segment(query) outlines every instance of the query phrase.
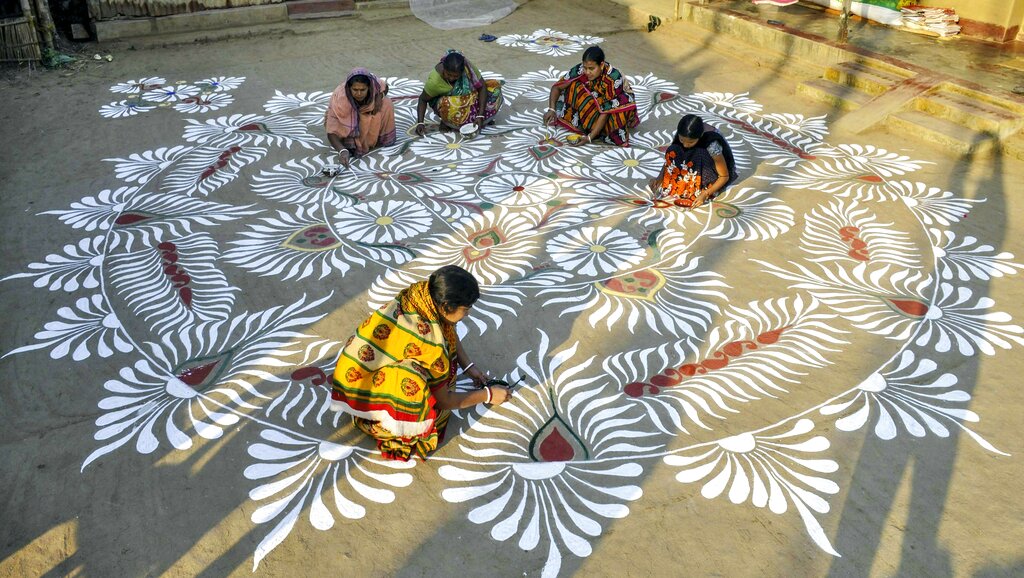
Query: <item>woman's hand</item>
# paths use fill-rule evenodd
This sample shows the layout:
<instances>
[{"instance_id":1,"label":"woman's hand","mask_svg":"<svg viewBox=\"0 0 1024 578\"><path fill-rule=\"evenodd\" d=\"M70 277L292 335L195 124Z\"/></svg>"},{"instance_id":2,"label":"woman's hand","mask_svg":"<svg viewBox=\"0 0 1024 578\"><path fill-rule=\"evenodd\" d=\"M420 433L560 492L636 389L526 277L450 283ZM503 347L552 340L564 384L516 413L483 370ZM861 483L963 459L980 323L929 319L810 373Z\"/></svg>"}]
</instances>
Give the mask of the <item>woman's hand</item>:
<instances>
[{"instance_id":1,"label":"woman's hand","mask_svg":"<svg viewBox=\"0 0 1024 578\"><path fill-rule=\"evenodd\" d=\"M491 405L499 405L511 399L513 395L512 389L500 386L488 386L491 392Z\"/></svg>"},{"instance_id":2,"label":"woman's hand","mask_svg":"<svg viewBox=\"0 0 1024 578\"><path fill-rule=\"evenodd\" d=\"M424 136L426 133L426 127L425 123L421 122L417 122L414 129L414 133L419 136Z\"/></svg>"},{"instance_id":3,"label":"woman's hand","mask_svg":"<svg viewBox=\"0 0 1024 578\"><path fill-rule=\"evenodd\" d=\"M477 387L481 387L487 382L488 378L485 372L483 372L479 367L473 366L466 370L465 374L469 376Z\"/></svg>"},{"instance_id":4,"label":"woman's hand","mask_svg":"<svg viewBox=\"0 0 1024 578\"><path fill-rule=\"evenodd\" d=\"M552 109L548 109L543 116L543 125L551 125L556 118L556 112Z\"/></svg>"},{"instance_id":5,"label":"woman's hand","mask_svg":"<svg viewBox=\"0 0 1024 578\"><path fill-rule=\"evenodd\" d=\"M654 195L658 195L660 192L660 180L656 177L649 180L649 187L651 191Z\"/></svg>"},{"instance_id":6,"label":"woman's hand","mask_svg":"<svg viewBox=\"0 0 1024 578\"><path fill-rule=\"evenodd\" d=\"M592 139L590 135L586 135L582 137L570 142L570 146L576 147L584 145L592 142Z\"/></svg>"},{"instance_id":7,"label":"woman's hand","mask_svg":"<svg viewBox=\"0 0 1024 578\"><path fill-rule=\"evenodd\" d=\"M338 150L339 162L346 168L348 168L351 160L351 155L347 149L342 148L339 152Z\"/></svg>"},{"instance_id":8,"label":"woman's hand","mask_svg":"<svg viewBox=\"0 0 1024 578\"><path fill-rule=\"evenodd\" d=\"M485 117L481 115L476 117L475 121L476 131L478 133L482 131L484 127L485 121Z\"/></svg>"}]
</instances>

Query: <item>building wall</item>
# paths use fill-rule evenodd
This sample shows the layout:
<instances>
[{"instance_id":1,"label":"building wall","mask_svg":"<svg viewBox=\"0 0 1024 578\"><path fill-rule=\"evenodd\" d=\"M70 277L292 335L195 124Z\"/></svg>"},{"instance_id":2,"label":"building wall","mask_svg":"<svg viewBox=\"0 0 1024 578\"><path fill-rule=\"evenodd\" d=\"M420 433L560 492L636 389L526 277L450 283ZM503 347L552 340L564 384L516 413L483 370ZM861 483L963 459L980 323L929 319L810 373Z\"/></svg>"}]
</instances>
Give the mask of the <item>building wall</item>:
<instances>
[{"instance_id":1,"label":"building wall","mask_svg":"<svg viewBox=\"0 0 1024 578\"><path fill-rule=\"evenodd\" d=\"M1016 22L1018 26L1017 40L1024 40L1024 2L1017 2L1015 6L1015 14L1012 21Z\"/></svg>"},{"instance_id":2,"label":"building wall","mask_svg":"<svg viewBox=\"0 0 1024 578\"><path fill-rule=\"evenodd\" d=\"M1014 40L1021 30L1024 17L1024 0L922 0L918 3L927 6L953 8L961 18L962 33L969 36L999 41Z\"/></svg>"},{"instance_id":3,"label":"building wall","mask_svg":"<svg viewBox=\"0 0 1024 578\"><path fill-rule=\"evenodd\" d=\"M95 21L125 18L139 18L182 14L227 8L263 5L281 2L285 0L87 0L90 16Z\"/></svg>"}]
</instances>

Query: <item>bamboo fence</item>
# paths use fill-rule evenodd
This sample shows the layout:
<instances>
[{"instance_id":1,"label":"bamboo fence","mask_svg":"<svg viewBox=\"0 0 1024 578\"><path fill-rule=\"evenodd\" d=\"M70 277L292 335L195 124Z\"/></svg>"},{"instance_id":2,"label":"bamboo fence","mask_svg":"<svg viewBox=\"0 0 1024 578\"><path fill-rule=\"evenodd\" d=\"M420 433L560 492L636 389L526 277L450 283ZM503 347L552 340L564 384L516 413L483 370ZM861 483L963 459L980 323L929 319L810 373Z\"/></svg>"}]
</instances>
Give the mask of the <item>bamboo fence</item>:
<instances>
[{"instance_id":1,"label":"bamboo fence","mask_svg":"<svg viewBox=\"0 0 1024 578\"><path fill-rule=\"evenodd\" d=\"M11 18L0 20L0 61L5 63L16 62L39 61L42 57L40 45L32 18L27 16L16 18Z\"/></svg>"},{"instance_id":2,"label":"bamboo fence","mask_svg":"<svg viewBox=\"0 0 1024 578\"><path fill-rule=\"evenodd\" d=\"M43 13L43 21L47 27L44 31L46 38L46 46L52 48L52 35L53 26L48 7L43 0L41 5L37 2L35 9L29 0L20 0L21 16L14 18L0 19L0 63L41 61L42 57L42 44L40 40L40 32L37 28L37 10Z\"/></svg>"}]
</instances>

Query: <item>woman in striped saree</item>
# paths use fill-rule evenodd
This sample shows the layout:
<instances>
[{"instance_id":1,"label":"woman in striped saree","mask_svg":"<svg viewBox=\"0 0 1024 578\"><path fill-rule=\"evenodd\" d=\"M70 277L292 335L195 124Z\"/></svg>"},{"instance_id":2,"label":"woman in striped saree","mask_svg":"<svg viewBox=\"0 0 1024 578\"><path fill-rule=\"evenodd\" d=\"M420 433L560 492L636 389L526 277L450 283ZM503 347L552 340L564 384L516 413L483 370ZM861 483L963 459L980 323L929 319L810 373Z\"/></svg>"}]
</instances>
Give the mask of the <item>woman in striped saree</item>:
<instances>
[{"instance_id":1,"label":"woman in striped saree","mask_svg":"<svg viewBox=\"0 0 1024 578\"><path fill-rule=\"evenodd\" d=\"M479 295L478 283L470 273L456 266L446 266L434 272L426 282L414 283L368 317L348 341L338 360L332 381L332 409L350 414L356 427L375 439L384 458L406 461L414 454L423 458L437 447L443 437L451 409L461 409L481 403L501 404L512 396L512 390L499 386L483 386L487 381L486 373L470 361L457 336L455 325L466 316ZM481 389L463 393L454 392L455 377L460 367Z\"/></svg>"},{"instance_id":2,"label":"woman in striped saree","mask_svg":"<svg viewBox=\"0 0 1024 578\"><path fill-rule=\"evenodd\" d=\"M554 84L551 90L548 108L544 115L544 123L561 125L571 131L586 135L570 143L576 145L593 142L602 139L619 146L629 146L629 131L640 124L633 93L626 78L616 69L607 63L603 52L598 46L591 46L584 52L581 63L576 65L561 79Z\"/></svg>"}]
</instances>

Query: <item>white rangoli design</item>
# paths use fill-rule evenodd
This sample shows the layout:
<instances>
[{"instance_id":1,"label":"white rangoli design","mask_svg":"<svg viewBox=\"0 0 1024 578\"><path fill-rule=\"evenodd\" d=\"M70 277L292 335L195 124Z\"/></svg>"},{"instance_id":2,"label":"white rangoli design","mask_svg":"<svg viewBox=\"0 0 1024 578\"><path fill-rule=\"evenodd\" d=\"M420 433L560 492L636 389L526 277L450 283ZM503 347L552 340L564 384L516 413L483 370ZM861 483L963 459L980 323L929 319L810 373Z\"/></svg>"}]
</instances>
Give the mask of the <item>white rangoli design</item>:
<instances>
[{"instance_id":1,"label":"white rangoli design","mask_svg":"<svg viewBox=\"0 0 1024 578\"><path fill-rule=\"evenodd\" d=\"M568 147L565 131L539 126L548 86L562 72L551 68L506 79L507 109L475 140L439 132L418 140L409 139L420 82L390 77L400 133L398 144L367 156L333 179L319 174L329 155L319 130L330 92L275 93L262 112L186 121L181 143L107 160L123 185L91 194L52 214L83 237L7 278L68 295L31 342L6 355L42 350L55 359L124 358L123 369L93 387L101 388L94 449L81 468L130 447L146 455L161 447L188 450L197 436L213 440L237 423L260 429L239 479L249 480L253 524L266 527L253 557L254 569L301 523L328 532L339 518L362 519L367 505L402 501L414 467L434 467L446 483L443 500L469 504L468 520L486 528L492 538L544 556L543 575L558 575L564 555L590 556L594 539L643 498L642 480L660 461L704 496L800 517L815 545L837 554L818 519L828 514L843 456L830 454L830 438L868 427L882 440L964 432L989 451L1002 453L970 427L980 417L965 407L971 396L935 360L986 354L1024 344L1024 330L968 284L1019 272L1012 256L955 231L955 224L979 202L910 179L923 162L871 146L828 144L824 118L770 113L745 93L680 94L672 82L649 75L631 77L643 121L632 148ZM328 313L343 307L352 322L445 263L466 267L482 282L482 298L460 330L464 336L527 335L504 377L526 383L511 404L456 412L447 443L427 465L381 461L368 439L346 444L330 436L348 423L329 411L328 376L345 335L316 335L312 327ZM657 173L677 117L691 111L717 127L733 146L742 179L708 206L688 213L651 196L646 180ZM816 372L824 372L860 336L877 336L892 347L884 363L833 387L827 397L756 431L716 435L725 419L796 391ZM243 78L219 77L187 85L147 77L112 87L133 99L101 108L106 117L128 116L168 103L188 114L224 107ZM600 39L543 31L498 42L561 55ZM238 298L251 285L277 284L299 297L285 305L243 311ZM587 353L578 335L555 344L552 335L575 326L603 343L602 358ZM741 277L716 264L726 247L749 252ZM529 306L544 311L541 327L522 311ZM785 294L756 294L764 286L789 287ZM369 288L366 300L356 299L351 286ZM738 302L732 296L745 287L754 297ZM784 259L771 259L780 243L788 245Z\"/></svg>"},{"instance_id":2,"label":"white rangoli design","mask_svg":"<svg viewBox=\"0 0 1024 578\"><path fill-rule=\"evenodd\" d=\"M582 50L588 46L596 45L604 42L603 38L594 36L569 34L550 29L540 29L529 35L521 34L504 35L497 38L496 42L501 45L526 49L531 52L552 56L563 56L570 55Z\"/></svg>"},{"instance_id":3,"label":"white rangoli design","mask_svg":"<svg viewBox=\"0 0 1024 578\"><path fill-rule=\"evenodd\" d=\"M100 108L100 114L106 118L123 118L133 116L160 108L172 108L182 113L193 114L217 110L233 104L234 98L229 92L241 86L246 77L222 77L209 77L192 83L185 81L170 82L161 77L150 77L126 81L111 87L111 92L127 95L126 99L113 102Z\"/></svg>"}]
</instances>

